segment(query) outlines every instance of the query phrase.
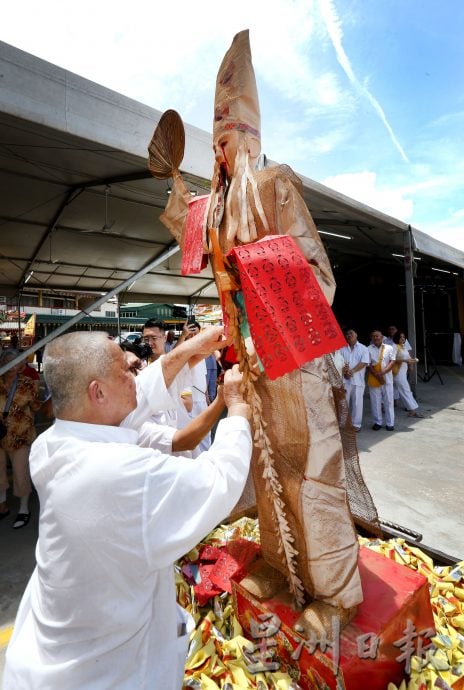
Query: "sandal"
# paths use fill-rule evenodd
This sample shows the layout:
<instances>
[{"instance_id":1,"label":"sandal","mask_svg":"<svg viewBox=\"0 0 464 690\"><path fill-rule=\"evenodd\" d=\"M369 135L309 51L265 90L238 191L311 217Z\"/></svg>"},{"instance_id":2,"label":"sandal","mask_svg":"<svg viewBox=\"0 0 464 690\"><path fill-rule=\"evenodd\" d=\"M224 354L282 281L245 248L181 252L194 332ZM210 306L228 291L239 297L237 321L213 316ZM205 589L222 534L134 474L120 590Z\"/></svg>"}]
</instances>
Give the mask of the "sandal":
<instances>
[{"instance_id":1,"label":"sandal","mask_svg":"<svg viewBox=\"0 0 464 690\"><path fill-rule=\"evenodd\" d=\"M424 418L424 415L419 412L415 411L412 411L408 412L408 417L423 418Z\"/></svg>"},{"instance_id":2,"label":"sandal","mask_svg":"<svg viewBox=\"0 0 464 690\"><path fill-rule=\"evenodd\" d=\"M30 518L30 514L28 513L19 513L17 516L15 521L13 525L13 529L19 529L26 526L29 522Z\"/></svg>"}]
</instances>

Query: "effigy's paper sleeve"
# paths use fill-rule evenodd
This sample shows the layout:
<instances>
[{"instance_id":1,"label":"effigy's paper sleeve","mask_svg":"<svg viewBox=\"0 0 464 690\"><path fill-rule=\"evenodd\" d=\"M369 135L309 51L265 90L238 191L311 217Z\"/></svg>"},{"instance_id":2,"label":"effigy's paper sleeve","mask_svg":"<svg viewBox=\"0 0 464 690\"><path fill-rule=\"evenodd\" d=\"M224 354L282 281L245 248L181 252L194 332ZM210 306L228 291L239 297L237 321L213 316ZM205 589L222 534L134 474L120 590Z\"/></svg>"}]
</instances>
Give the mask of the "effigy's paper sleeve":
<instances>
[{"instance_id":1,"label":"effigy's paper sleeve","mask_svg":"<svg viewBox=\"0 0 464 690\"><path fill-rule=\"evenodd\" d=\"M200 273L206 265L206 263L203 252L203 226L209 195L204 195L190 199L188 206L188 211L185 223L182 240L182 250L181 275L190 275Z\"/></svg>"}]
</instances>

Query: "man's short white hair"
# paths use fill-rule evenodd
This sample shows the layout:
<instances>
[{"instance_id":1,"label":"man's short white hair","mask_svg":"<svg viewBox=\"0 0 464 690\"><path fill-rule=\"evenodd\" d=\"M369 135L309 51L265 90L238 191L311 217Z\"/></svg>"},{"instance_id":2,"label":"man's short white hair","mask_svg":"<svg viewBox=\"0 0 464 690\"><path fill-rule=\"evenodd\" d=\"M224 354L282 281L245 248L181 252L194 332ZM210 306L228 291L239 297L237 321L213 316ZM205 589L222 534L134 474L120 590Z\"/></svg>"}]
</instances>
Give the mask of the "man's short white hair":
<instances>
[{"instance_id":1,"label":"man's short white hair","mask_svg":"<svg viewBox=\"0 0 464 690\"><path fill-rule=\"evenodd\" d=\"M43 358L43 366L44 378L51 393L55 415L59 416L61 412L75 407L86 393L89 384L92 380L105 378L108 374L114 360L115 352L107 333L78 331L66 334L55 339L45 347Z\"/></svg>"}]
</instances>

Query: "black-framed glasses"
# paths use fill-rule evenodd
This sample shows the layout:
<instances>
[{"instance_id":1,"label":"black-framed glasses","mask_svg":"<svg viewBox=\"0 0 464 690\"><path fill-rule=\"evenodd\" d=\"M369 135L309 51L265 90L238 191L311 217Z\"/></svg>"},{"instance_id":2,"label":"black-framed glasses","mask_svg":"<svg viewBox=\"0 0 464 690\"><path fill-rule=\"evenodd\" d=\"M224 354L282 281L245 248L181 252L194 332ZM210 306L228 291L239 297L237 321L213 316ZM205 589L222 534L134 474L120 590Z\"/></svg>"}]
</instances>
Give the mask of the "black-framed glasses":
<instances>
[{"instance_id":1,"label":"black-framed glasses","mask_svg":"<svg viewBox=\"0 0 464 690\"><path fill-rule=\"evenodd\" d=\"M159 339L163 339L165 338L164 334L163 336L155 336L151 335L149 336L144 336L142 339L144 343L148 344L151 342L153 342Z\"/></svg>"}]
</instances>

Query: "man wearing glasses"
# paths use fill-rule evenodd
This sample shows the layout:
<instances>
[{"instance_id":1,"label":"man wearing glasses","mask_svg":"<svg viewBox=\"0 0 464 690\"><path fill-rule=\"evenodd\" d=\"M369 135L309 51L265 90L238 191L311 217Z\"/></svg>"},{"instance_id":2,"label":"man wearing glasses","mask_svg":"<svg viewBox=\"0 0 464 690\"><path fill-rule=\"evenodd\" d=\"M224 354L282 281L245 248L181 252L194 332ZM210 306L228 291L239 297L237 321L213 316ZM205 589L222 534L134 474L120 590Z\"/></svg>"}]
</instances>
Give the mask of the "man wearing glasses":
<instances>
[{"instance_id":1,"label":"man wearing glasses","mask_svg":"<svg viewBox=\"0 0 464 690\"><path fill-rule=\"evenodd\" d=\"M149 319L145 324L143 328L143 342L149 345L153 353L150 362L153 362L165 353L166 336L164 324L153 319Z\"/></svg>"},{"instance_id":2,"label":"man wearing glasses","mask_svg":"<svg viewBox=\"0 0 464 690\"><path fill-rule=\"evenodd\" d=\"M176 401L176 407L153 415L150 421L159 425L172 427L175 429L181 429L190 423L193 418L191 415L192 410L186 407L191 400L191 396L184 405L182 397ZM153 353L147 362L151 363L157 360L165 354L166 335L164 323L150 318L145 324L143 328L143 343L148 344ZM184 393L191 392L191 376L185 378Z\"/></svg>"}]
</instances>

